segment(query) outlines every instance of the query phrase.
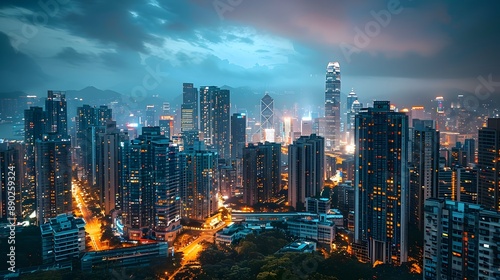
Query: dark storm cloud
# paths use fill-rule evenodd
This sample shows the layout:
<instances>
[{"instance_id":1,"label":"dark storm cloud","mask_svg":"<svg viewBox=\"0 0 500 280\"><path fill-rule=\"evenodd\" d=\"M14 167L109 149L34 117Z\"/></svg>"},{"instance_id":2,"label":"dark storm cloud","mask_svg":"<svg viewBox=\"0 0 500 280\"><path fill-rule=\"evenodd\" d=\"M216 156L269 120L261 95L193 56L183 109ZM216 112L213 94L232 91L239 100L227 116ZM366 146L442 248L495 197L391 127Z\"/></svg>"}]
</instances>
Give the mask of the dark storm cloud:
<instances>
[{"instance_id":1,"label":"dark storm cloud","mask_svg":"<svg viewBox=\"0 0 500 280\"><path fill-rule=\"evenodd\" d=\"M79 64L87 62L88 63L94 61L95 61L95 56L93 55L81 53L75 50L74 48L70 47L65 47L62 51L58 53L55 57L67 63L74 64Z\"/></svg>"},{"instance_id":2,"label":"dark storm cloud","mask_svg":"<svg viewBox=\"0 0 500 280\"><path fill-rule=\"evenodd\" d=\"M138 51L145 51L144 43L160 44L161 40L147 32L147 30L135 20L131 13L135 11L135 5L136 1L128 0L100 1L96 0L91 0L87 1L82 1L78 3L76 11L72 12L65 17L65 22L69 30L73 33L80 36L96 39L101 42L114 45L120 48L127 48Z\"/></svg>"},{"instance_id":3,"label":"dark storm cloud","mask_svg":"<svg viewBox=\"0 0 500 280\"><path fill-rule=\"evenodd\" d=\"M400 13L392 14L389 22L363 46L356 46L357 29L364 31L367 25L375 21L374 13L384 13L395 0L376 0L372 1L290 0L285 1L255 0L230 1L226 0L149 1L117 0L105 1L91 0L87 1L69 1L60 7L60 12L50 19L37 35L50 50L47 60L35 50L36 38L27 43L23 51L46 69L50 69L69 84L77 84L84 75L89 82L126 91L141 83L149 68L161 65L163 71L169 73L154 91L178 93L181 83L185 81L206 84L259 87L263 86L285 90L304 88L321 94L324 83L324 71L328 61L340 61L344 85L350 90L351 86L372 90L374 95L384 95L388 88L363 85L374 81L363 77L373 77L379 81L394 78L420 79L422 84L441 79L450 79L449 87L453 89L455 80L474 79L479 75L498 74L500 39L497 29L500 25L498 1L488 0L479 2L463 1L400 0L398 6L402 9ZM30 15L24 10L13 12L11 8L21 7L35 13L43 10L37 1L17 1L9 0L0 2L0 10L12 12L11 17L0 13L0 19L25 22ZM342 43L357 47L359 51L347 57L341 48ZM218 9L213 3L226 3L225 10ZM14 29L0 26L0 30L8 33ZM430 89L418 88L416 82L412 92ZM85 65L75 70L75 65ZM143 55L149 56L145 63Z\"/></svg>"},{"instance_id":4,"label":"dark storm cloud","mask_svg":"<svg viewBox=\"0 0 500 280\"><path fill-rule=\"evenodd\" d=\"M2 91L16 91L22 89L31 89L34 87L42 85L49 78L30 57L21 52L16 51L11 44L8 36L0 31L0 59L1 63L0 72L0 82Z\"/></svg>"}]
</instances>

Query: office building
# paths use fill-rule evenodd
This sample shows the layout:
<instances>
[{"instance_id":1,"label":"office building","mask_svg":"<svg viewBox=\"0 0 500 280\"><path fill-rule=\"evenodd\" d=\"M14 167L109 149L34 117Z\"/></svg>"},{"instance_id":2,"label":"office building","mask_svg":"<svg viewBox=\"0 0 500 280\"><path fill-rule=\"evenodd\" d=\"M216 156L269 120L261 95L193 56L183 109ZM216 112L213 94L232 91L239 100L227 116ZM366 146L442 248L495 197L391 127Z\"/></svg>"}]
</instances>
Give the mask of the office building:
<instances>
[{"instance_id":1,"label":"office building","mask_svg":"<svg viewBox=\"0 0 500 280\"><path fill-rule=\"evenodd\" d=\"M56 263L66 261L70 261L74 258L78 258L80 254L85 251L85 228L86 222L81 218L76 218L70 213L63 213L51 218L45 223L40 226L42 243L42 258L44 264Z\"/></svg>"},{"instance_id":2,"label":"office building","mask_svg":"<svg viewBox=\"0 0 500 280\"><path fill-rule=\"evenodd\" d=\"M411 154L410 163L411 170L410 171L410 210L411 212L409 218L410 223L418 227L421 232L423 229L423 209L425 200L432 197L437 197L439 161L439 132L436 131L434 121L430 120L424 120L414 119L413 121Z\"/></svg>"},{"instance_id":3,"label":"office building","mask_svg":"<svg viewBox=\"0 0 500 280\"><path fill-rule=\"evenodd\" d=\"M234 113L231 118L231 158L236 159L242 159L243 149L246 145L246 115L241 113Z\"/></svg>"},{"instance_id":4,"label":"office building","mask_svg":"<svg viewBox=\"0 0 500 280\"><path fill-rule=\"evenodd\" d=\"M326 124L325 131L325 149L329 151L338 147L340 143L340 129L341 125L340 120L340 116L341 96L340 98L341 87L340 64L337 62L330 62L327 66L326 72L325 95L325 120Z\"/></svg>"},{"instance_id":5,"label":"office building","mask_svg":"<svg viewBox=\"0 0 500 280\"><path fill-rule=\"evenodd\" d=\"M261 100L260 105L260 121L261 127L260 125L261 133L261 141L264 142L266 138L265 131L267 129L274 129L274 100L267 92Z\"/></svg>"},{"instance_id":6,"label":"office building","mask_svg":"<svg viewBox=\"0 0 500 280\"><path fill-rule=\"evenodd\" d=\"M291 219L287 221L288 230L287 230L289 235L293 236L300 239L306 239L313 240L319 243L330 247L335 239L335 225L333 222L326 220L320 216L316 218L305 218Z\"/></svg>"},{"instance_id":7,"label":"office building","mask_svg":"<svg viewBox=\"0 0 500 280\"><path fill-rule=\"evenodd\" d=\"M174 117L169 115L161 115L159 121L159 126L161 130L161 134L165 136L168 139L172 139L172 137L174 134Z\"/></svg>"},{"instance_id":8,"label":"office building","mask_svg":"<svg viewBox=\"0 0 500 280\"><path fill-rule=\"evenodd\" d=\"M258 203L270 202L273 197L276 197L280 190L281 180L280 166L281 160L281 144L265 142L266 143L250 144L243 151L243 180L244 204L251 205Z\"/></svg>"},{"instance_id":9,"label":"office building","mask_svg":"<svg viewBox=\"0 0 500 280\"><path fill-rule=\"evenodd\" d=\"M72 212L72 194L71 190L72 174L71 147L71 140L62 138L57 133L45 134L42 139L36 141L35 145L36 195L36 201L37 209L36 214L39 225L61 213Z\"/></svg>"},{"instance_id":10,"label":"office building","mask_svg":"<svg viewBox=\"0 0 500 280\"><path fill-rule=\"evenodd\" d=\"M288 198L290 206L292 206L298 211L305 209L305 201L307 197L314 197L319 195L323 188L324 184L324 170L325 154L324 152L325 138L313 134L309 136L302 136L292 144L288 146L288 160L289 164L288 179Z\"/></svg>"},{"instance_id":11,"label":"office building","mask_svg":"<svg viewBox=\"0 0 500 280\"><path fill-rule=\"evenodd\" d=\"M157 126L156 125L156 110L154 105L147 105L146 108L144 120L143 125L147 127Z\"/></svg>"},{"instance_id":12,"label":"office building","mask_svg":"<svg viewBox=\"0 0 500 280\"><path fill-rule=\"evenodd\" d=\"M356 244L366 246L368 257L372 263L378 262L400 264L407 261L408 249L407 239L408 235L408 162L407 158L408 126L408 117L403 113L391 111L389 101L374 101L374 108L364 108L356 117L356 123L355 142L357 147L355 155L355 231L354 238Z\"/></svg>"},{"instance_id":13,"label":"office building","mask_svg":"<svg viewBox=\"0 0 500 280\"><path fill-rule=\"evenodd\" d=\"M486 210L479 205L448 200L431 198L425 201L424 262L423 273L424 279L500 279L500 260L498 256L500 235L500 216L498 212Z\"/></svg>"},{"instance_id":14,"label":"office building","mask_svg":"<svg viewBox=\"0 0 500 280\"><path fill-rule=\"evenodd\" d=\"M487 127L479 128L478 141L478 163L477 165L479 170L478 191L478 202L487 209L498 211L500 211L500 162L499 158L500 154L500 118L489 118L487 122Z\"/></svg>"},{"instance_id":15,"label":"office building","mask_svg":"<svg viewBox=\"0 0 500 280\"><path fill-rule=\"evenodd\" d=\"M221 159L228 159L230 156L230 90L223 90L214 86L200 87L200 129L202 133L205 144L210 148L214 148L218 153Z\"/></svg>"},{"instance_id":16,"label":"office building","mask_svg":"<svg viewBox=\"0 0 500 280\"><path fill-rule=\"evenodd\" d=\"M330 210L331 206L331 202L329 198L319 198L310 197L306 198L306 212L311 213L320 214L324 214L326 215Z\"/></svg>"},{"instance_id":17,"label":"office building","mask_svg":"<svg viewBox=\"0 0 500 280\"><path fill-rule=\"evenodd\" d=\"M192 83L183 83L183 101L181 107L181 132L189 131L194 130L198 130L199 127L198 92L197 88L194 87Z\"/></svg>"}]
</instances>

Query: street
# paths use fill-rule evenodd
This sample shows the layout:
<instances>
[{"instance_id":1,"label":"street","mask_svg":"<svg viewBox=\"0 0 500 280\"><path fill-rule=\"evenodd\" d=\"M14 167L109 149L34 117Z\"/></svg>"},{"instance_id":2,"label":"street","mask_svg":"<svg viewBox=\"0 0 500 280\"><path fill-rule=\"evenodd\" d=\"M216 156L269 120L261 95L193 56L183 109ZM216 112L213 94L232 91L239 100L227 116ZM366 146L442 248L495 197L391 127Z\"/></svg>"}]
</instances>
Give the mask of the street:
<instances>
[{"instance_id":1,"label":"street","mask_svg":"<svg viewBox=\"0 0 500 280\"><path fill-rule=\"evenodd\" d=\"M101 225L100 220L93 216L92 212L88 209L87 205L84 200L82 188L78 184L73 182L72 185L72 191L78 206L80 210L80 212L84 219L86 223L85 230L89 235L91 239L91 243L94 251L98 251L103 249L103 246L100 241L101 235Z\"/></svg>"}]
</instances>

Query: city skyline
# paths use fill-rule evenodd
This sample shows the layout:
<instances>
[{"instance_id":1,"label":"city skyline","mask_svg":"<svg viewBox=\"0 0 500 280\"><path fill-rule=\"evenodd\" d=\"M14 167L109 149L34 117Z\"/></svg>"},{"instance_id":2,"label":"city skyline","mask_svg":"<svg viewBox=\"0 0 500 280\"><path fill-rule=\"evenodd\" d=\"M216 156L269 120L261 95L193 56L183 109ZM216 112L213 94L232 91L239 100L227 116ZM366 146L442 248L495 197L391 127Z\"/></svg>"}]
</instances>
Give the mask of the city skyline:
<instances>
[{"instance_id":1,"label":"city skyline","mask_svg":"<svg viewBox=\"0 0 500 280\"><path fill-rule=\"evenodd\" d=\"M462 91L473 93L480 84L490 91L498 73L494 63L498 55L496 51L500 43L493 28L498 21L494 12L499 4L490 1L485 5L447 1L385 1L332 3L322 0L311 6L299 0L289 1L286 6L278 1L231 1L219 0L211 2L191 1L165 4L154 1L140 4L128 2L116 6L111 3L49 1L43 4L9 1L0 4L0 46L4 65L0 92L21 91L36 93L47 89L74 90L90 86L117 91L126 95L141 92L160 95L170 100L181 93L177 85L187 80L199 85L210 84L218 86L247 87L255 91L294 92L298 101L304 93L321 96L324 61L339 61L343 67L343 89L355 88L358 94L380 100L387 95L397 102L404 100L399 93L404 91L406 99L419 99L426 95L438 96L451 91ZM342 94L347 95L349 90L343 90Z\"/></svg>"},{"instance_id":2,"label":"city skyline","mask_svg":"<svg viewBox=\"0 0 500 280\"><path fill-rule=\"evenodd\" d=\"M495 64L500 43L495 28L500 22L494 11L500 4L421 0L351 1L260 0L114 1L42 0L35 3L8 0L0 3L0 118L0 238L1 277L45 272L89 278L123 268L121 276L154 279L214 279L315 278L397 279L499 278L500 170L500 73Z\"/></svg>"}]
</instances>

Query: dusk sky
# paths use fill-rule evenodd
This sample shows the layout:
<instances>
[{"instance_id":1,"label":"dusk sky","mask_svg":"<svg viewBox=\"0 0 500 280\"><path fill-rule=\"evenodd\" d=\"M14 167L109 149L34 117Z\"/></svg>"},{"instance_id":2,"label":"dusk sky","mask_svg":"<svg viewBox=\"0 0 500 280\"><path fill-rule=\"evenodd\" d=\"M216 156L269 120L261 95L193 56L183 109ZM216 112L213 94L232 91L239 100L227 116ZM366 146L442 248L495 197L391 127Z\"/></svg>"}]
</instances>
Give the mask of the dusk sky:
<instances>
[{"instance_id":1,"label":"dusk sky","mask_svg":"<svg viewBox=\"0 0 500 280\"><path fill-rule=\"evenodd\" d=\"M472 92L480 83L477 78L491 75L493 81L500 81L499 61L500 37L500 1L456 1L386 0L382 1L278 0L249 0L131 1L96 1L47 0L35 1L2 0L0 6L0 92L20 90L41 95L48 89L75 90L90 86L129 94L138 87L146 88L148 94L159 94L171 100L181 93L183 82L193 82L196 86L209 85L240 87L247 86L258 92L294 91L298 94L312 94L322 96L324 89L325 68L329 61L340 61L342 76L342 93L347 94L353 86L361 98L400 98L404 96L438 95L442 92L461 90Z\"/></svg>"}]
</instances>

